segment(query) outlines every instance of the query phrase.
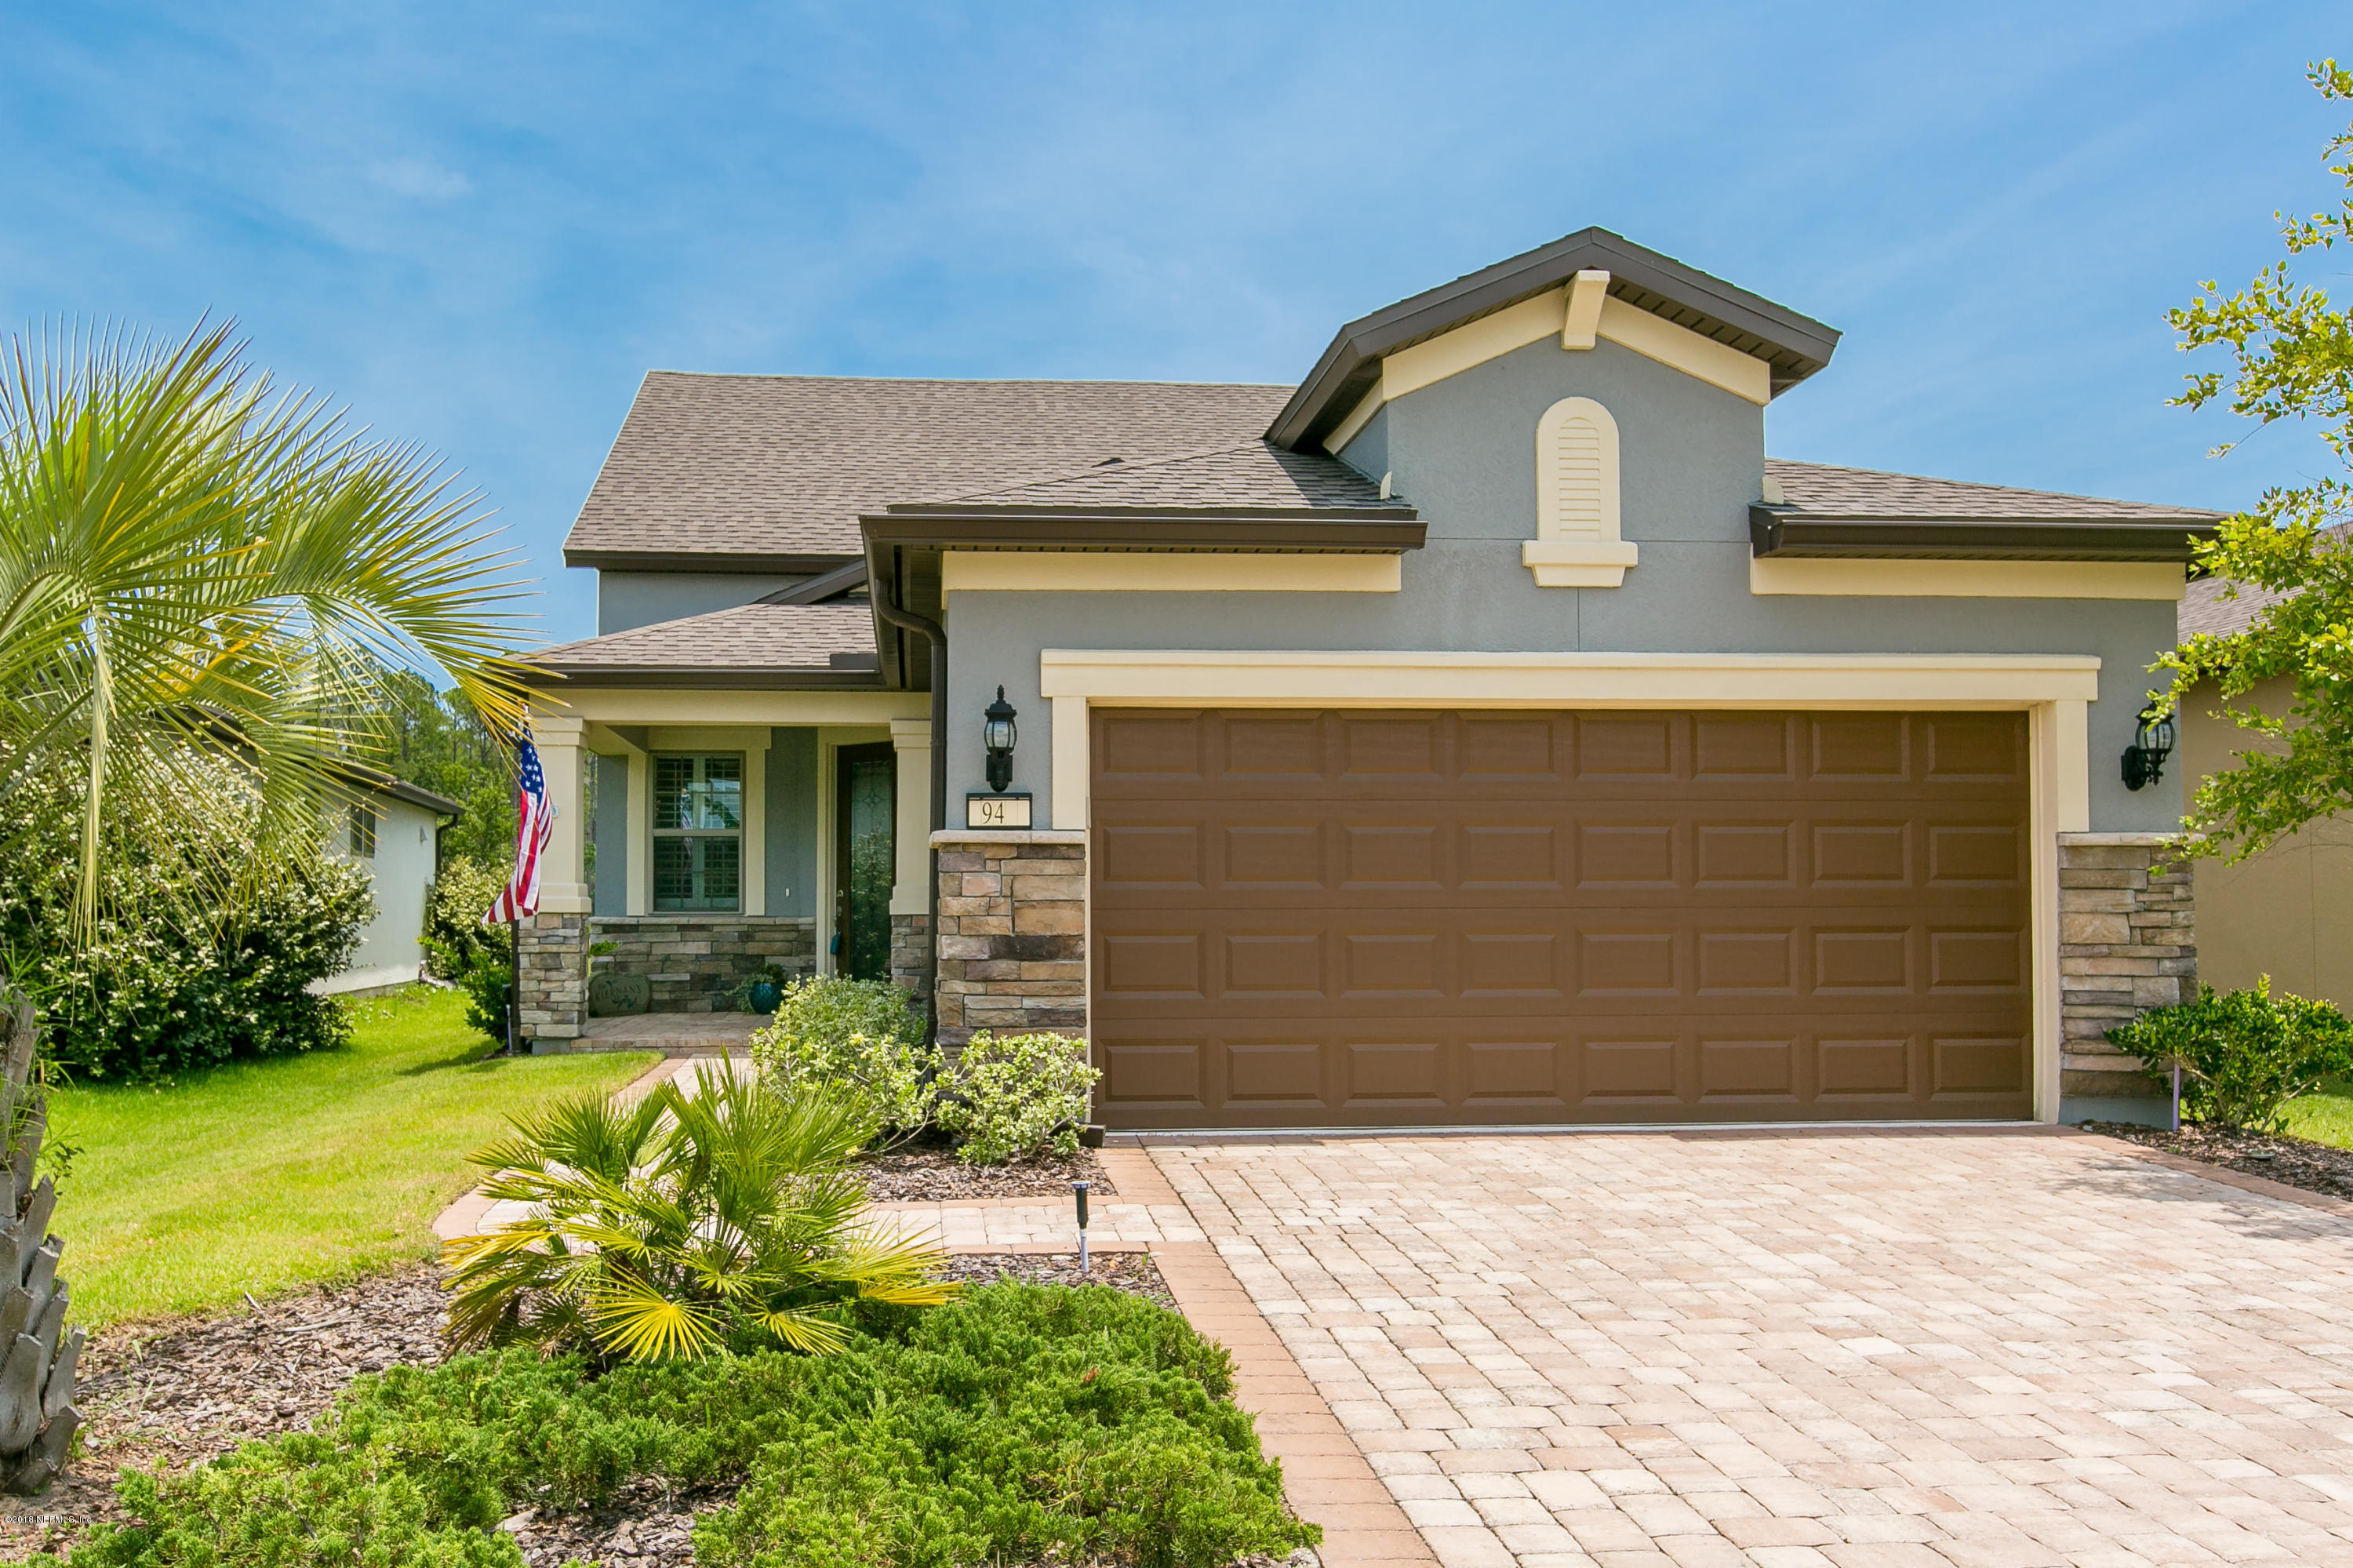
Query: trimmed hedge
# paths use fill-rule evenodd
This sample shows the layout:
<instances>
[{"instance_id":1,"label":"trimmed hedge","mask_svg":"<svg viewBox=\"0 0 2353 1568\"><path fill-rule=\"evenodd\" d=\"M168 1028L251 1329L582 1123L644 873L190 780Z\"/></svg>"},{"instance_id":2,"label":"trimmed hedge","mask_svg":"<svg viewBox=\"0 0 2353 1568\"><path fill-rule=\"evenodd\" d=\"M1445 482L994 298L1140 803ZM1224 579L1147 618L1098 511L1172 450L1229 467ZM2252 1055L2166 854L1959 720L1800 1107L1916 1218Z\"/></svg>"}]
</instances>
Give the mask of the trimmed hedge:
<instances>
[{"instance_id":1,"label":"trimmed hedge","mask_svg":"<svg viewBox=\"0 0 2353 1568\"><path fill-rule=\"evenodd\" d=\"M520 1506L594 1506L640 1475L687 1487L742 1482L734 1502L704 1515L695 1529L696 1561L707 1568L954 1568L972 1563L1112 1558L1144 1568L1215 1568L1250 1552L1282 1554L1321 1534L1284 1510L1278 1466L1261 1457L1250 1416L1229 1404L1231 1361L1172 1313L1111 1288L998 1285L943 1308L876 1310L851 1350L818 1358L768 1352L623 1367L592 1382L581 1361L510 1351L361 1378L311 1433L254 1442L216 1463L168 1478L126 1472L121 1493L138 1525L100 1528L68 1560L71 1568L520 1568L517 1546L491 1527Z\"/></svg>"}]
</instances>

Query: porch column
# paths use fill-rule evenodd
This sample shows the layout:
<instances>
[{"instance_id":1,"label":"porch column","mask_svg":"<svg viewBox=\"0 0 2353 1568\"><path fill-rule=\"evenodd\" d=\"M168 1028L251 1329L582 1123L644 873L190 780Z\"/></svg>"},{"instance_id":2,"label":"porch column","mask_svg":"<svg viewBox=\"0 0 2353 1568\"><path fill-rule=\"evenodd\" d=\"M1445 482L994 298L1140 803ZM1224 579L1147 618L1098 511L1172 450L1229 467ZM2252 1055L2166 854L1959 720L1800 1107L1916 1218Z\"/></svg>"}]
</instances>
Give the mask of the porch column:
<instances>
[{"instance_id":1,"label":"porch column","mask_svg":"<svg viewBox=\"0 0 2353 1568\"><path fill-rule=\"evenodd\" d=\"M581 1033L586 1017L587 924L593 903L585 871L586 826L582 758L587 725L579 718L536 715L532 726L554 815L541 865L539 913L521 925L518 934L518 1022L534 1054L565 1051Z\"/></svg>"},{"instance_id":2,"label":"porch column","mask_svg":"<svg viewBox=\"0 0 2353 1568\"><path fill-rule=\"evenodd\" d=\"M896 807L894 828L894 878L891 905L892 948L891 969L892 980L922 1000L927 1010L934 987L930 924L931 893L931 726L928 717L892 719L891 733L895 754Z\"/></svg>"},{"instance_id":3,"label":"porch column","mask_svg":"<svg viewBox=\"0 0 2353 1568\"><path fill-rule=\"evenodd\" d=\"M587 724L577 718L541 715L533 717L533 733L545 779L547 799L556 810L541 868L541 910L552 914L589 914L591 907L590 890L586 878L583 771L581 759Z\"/></svg>"}]
</instances>

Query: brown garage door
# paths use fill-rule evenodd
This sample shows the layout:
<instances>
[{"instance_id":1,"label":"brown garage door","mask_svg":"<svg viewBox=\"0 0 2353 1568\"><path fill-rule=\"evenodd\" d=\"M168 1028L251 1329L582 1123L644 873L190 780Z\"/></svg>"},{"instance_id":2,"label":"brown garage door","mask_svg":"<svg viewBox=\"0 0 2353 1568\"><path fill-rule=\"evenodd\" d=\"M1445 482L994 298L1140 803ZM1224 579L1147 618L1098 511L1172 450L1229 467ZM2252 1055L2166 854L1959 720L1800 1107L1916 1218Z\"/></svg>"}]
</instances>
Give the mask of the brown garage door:
<instances>
[{"instance_id":1,"label":"brown garage door","mask_svg":"<svg viewBox=\"0 0 2353 1568\"><path fill-rule=\"evenodd\" d=\"M1113 1127L1238 1127L2024 1117L2031 1107L2027 738L2019 714L1366 712L1099 710L1092 715L1092 1014L1103 1115Z\"/></svg>"}]
</instances>

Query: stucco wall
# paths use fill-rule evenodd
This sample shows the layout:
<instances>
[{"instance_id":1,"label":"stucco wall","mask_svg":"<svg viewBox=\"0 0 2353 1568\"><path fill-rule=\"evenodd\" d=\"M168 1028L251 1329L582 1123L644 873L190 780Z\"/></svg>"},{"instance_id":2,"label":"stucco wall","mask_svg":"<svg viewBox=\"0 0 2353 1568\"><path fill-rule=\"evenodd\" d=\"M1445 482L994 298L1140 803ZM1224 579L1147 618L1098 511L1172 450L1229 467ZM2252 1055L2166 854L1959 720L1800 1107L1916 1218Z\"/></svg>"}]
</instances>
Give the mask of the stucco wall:
<instances>
[{"instance_id":1,"label":"stucco wall","mask_svg":"<svg viewBox=\"0 0 2353 1568\"><path fill-rule=\"evenodd\" d=\"M798 576L727 573L598 572L596 633L601 635L743 605L806 578Z\"/></svg>"},{"instance_id":2,"label":"stucco wall","mask_svg":"<svg viewBox=\"0 0 2353 1568\"><path fill-rule=\"evenodd\" d=\"M2200 860L2195 867L2201 980L2222 990L2245 988L2267 972L2275 989L2353 1007L2353 821L2340 815L2316 823L2238 866ZM2233 767L2235 753L2254 749L2261 738L2211 713L2220 705L2216 692L2207 685L2184 705L2177 757L2179 797L2168 789L2149 790L2185 811L2200 779ZM2284 713L2292 701L2291 683L2284 678L2258 689L2253 704L2266 713Z\"/></svg>"},{"instance_id":3,"label":"stucco wall","mask_svg":"<svg viewBox=\"0 0 2353 1568\"><path fill-rule=\"evenodd\" d=\"M1039 695L1039 652L1044 648L2092 653L2102 658L2101 694L2090 711L2092 828L2112 832L2164 830L2178 814L2162 791L2126 792L2111 760L2128 744L2150 680L2144 667L2174 639L2171 602L1816 598L1750 594L1746 510L1762 493L1763 409L1606 340L1590 351L1567 353L1547 339L1390 402L1344 454L1375 476L1386 471L1429 523L1429 546L1407 556L1398 594L976 592L949 595L951 819L964 792L983 788L979 715L1000 682L1024 719L1014 788L1033 791L1047 821L1050 761L1049 709ZM1620 427L1623 533L1642 553L1620 588L1539 588L1519 559L1519 542L1535 536L1535 426L1544 408L1572 394L1593 397L1609 408Z\"/></svg>"},{"instance_id":4,"label":"stucco wall","mask_svg":"<svg viewBox=\"0 0 2353 1568\"><path fill-rule=\"evenodd\" d=\"M378 912L364 929L363 939L346 971L401 968L413 972L423 960L422 938L427 895L436 872L435 815L420 807L390 797L376 797L374 802L379 813L375 857L359 861L370 870ZM340 809L332 815L329 846L343 858L350 858L347 819Z\"/></svg>"}]
</instances>

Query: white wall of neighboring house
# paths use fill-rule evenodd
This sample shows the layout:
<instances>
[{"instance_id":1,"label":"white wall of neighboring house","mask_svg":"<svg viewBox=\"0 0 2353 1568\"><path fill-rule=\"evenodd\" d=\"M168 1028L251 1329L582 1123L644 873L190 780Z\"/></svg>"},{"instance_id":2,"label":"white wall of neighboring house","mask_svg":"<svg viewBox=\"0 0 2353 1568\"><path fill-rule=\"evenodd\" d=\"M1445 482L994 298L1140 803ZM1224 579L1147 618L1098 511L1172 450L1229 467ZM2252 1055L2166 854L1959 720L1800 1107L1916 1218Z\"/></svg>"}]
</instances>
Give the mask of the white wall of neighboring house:
<instances>
[{"instance_id":1,"label":"white wall of neighboring house","mask_svg":"<svg viewBox=\"0 0 2353 1568\"><path fill-rule=\"evenodd\" d=\"M377 911L363 932L360 945L345 972L314 984L313 989L332 995L416 980L425 956L422 942L427 896L436 871L436 812L386 794L370 792L362 799L378 813L373 855L354 853L347 810L338 806L329 822L328 849L337 857L359 862L372 872Z\"/></svg>"}]
</instances>

